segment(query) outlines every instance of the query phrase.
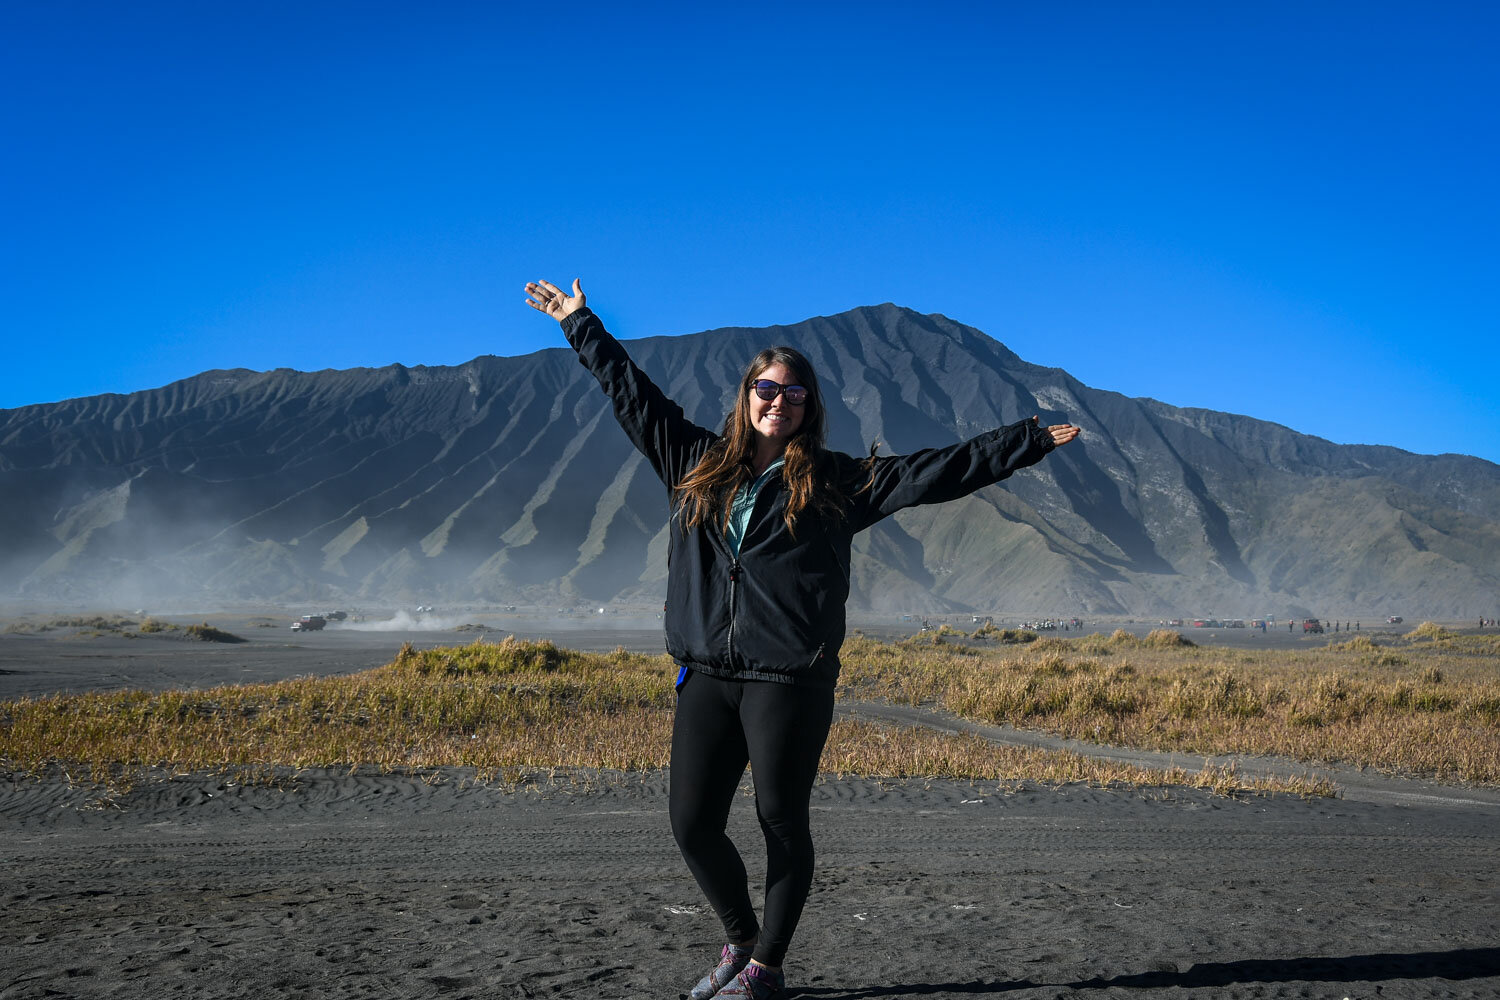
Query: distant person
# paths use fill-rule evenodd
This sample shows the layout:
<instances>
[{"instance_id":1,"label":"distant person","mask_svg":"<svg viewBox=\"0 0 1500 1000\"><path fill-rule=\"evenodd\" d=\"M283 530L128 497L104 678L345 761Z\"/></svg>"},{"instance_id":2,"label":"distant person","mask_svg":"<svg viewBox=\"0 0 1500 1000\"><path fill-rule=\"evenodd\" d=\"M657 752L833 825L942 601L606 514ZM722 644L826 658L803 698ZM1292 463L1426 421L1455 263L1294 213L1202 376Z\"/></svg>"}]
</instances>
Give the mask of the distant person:
<instances>
[{"instance_id":1,"label":"distant person","mask_svg":"<svg viewBox=\"0 0 1500 1000\"><path fill-rule=\"evenodd\" d=\"M671 757L669 808L673 832L687 864L723 925L728 940L715 967L689 993L690 998L777 998L785 992L781 967L810 888L814 859L809 817L810 794L831 722L850 578L852 536L902 508L957 499L1039 461L1080 434L1075 425L1040 426L1036 417L987 432L965 442L904 455L859 459L824 449L826 410L813 369L804 356L788 347L768 347L748 362L720 433L697 425L636 366L587 305L578 280L568 295L545 280L525 285L529 305L560 322L566 338L612 401L616 419L667 487L671 511L667 607L664 625L667 647L679 669ZM729 809L749 763L767 854L764 922L752 908L744 863L726 832Z\"/></svg>"}]
</instances>

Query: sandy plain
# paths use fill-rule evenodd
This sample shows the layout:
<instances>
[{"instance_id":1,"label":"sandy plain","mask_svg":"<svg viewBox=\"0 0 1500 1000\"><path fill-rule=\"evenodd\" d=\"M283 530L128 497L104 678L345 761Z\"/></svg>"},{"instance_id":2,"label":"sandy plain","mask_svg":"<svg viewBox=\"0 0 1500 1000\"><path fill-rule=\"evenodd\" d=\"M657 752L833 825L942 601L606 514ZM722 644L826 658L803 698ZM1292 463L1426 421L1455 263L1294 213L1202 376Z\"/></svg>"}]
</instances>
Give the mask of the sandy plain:
<instances>
[{"instance_id":1,"label":"sandy plain","mask_svg":"<svg viewBox=\"0 0 1500 1000\"><path fill-rule=\"evenodd\" d=\"M115 799L61 779L0 775L0 997L679 997L703 971L717 949L716 925L679 860L666 823L667 774L540 773L506 789L453 770L409 775L309 771L284 788L239 785L213 774L162 775ZM813 792L819 873L788 967L790 996L834 1000L900 997L1500 997L1500 791L1439 786L1343 770L1341 799L1227 798L1190 790L1033 787L947 781L823 779ZM66 691L203 686L362 670L388 662L402 643L448 645L515 633L588 649L660 650L660 634L652 621L492 620L485 630L450 627L288 634L284 611L259 610L160 617L211 623L250 640L239 644L203 643L161 633L132 639L71 629L0 635L0 701ZM748 781L730 827L756 879L764 864ZM907 722L976 730L990 739L1047 742L1050 738L908 710ZM1283 632L1215 631L1226 643L1312 643ZM898 635L912 627L868 621L866 633ZM1155 755L1095 746L1087 752L1151 760ZM1243 768L1304 768L1289 761L1249 760ZM845 711L900 714L863 705Z\"/></svg>"}]
</instances>

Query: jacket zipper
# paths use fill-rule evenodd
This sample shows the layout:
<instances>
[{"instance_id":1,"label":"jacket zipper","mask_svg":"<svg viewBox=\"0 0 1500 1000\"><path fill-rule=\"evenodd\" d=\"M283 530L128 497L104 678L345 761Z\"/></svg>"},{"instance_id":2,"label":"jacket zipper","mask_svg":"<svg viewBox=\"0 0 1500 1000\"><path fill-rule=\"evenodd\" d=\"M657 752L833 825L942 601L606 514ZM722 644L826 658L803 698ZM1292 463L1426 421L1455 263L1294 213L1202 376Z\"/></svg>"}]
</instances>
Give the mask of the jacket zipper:
<instances>
[{"instance_id":1,"label":"jacket zipper","mask_svg":"<svg viewBox=\"0 0 1500 1000\"><path fill-rule=\"evenodd\" d=\"M734 632L737 609L737 585L741 575L742 567L738 554L735 554L729 570L730 587L729 596L729 623L727 633L727 649L730 666L734 668ZM755 519L755 514L761 503L761 496L766 490L760 489L756 493L741 541L741 546L749 534Z\"/></svg>"},{"instance_id":2,"label":"jacket zipper","mask_svg":"<svg viewBox=\"0 0 1500 1000\"><path fill-rule=\"evenodd\" d=\"M737 585L741 570L740 562L736 558L730 567L729 576L730 583L729 602L729 622L727 636L729 662L732 670L734 663L734 630L737 605Z\"/></svg>"}]
</instances>

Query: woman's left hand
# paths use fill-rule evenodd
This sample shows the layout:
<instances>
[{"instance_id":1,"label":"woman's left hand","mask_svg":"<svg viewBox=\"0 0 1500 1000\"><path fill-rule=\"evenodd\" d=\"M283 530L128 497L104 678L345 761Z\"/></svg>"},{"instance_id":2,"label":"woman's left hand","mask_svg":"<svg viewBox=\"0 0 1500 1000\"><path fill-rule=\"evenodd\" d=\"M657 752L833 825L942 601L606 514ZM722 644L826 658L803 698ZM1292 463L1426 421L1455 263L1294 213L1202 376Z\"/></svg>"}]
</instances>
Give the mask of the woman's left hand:
<instances>
[{"instance_id":1,"label":"woman's left hand","mask_svg":"<svg viewBox=\"0 0 1500 1000\"><path fill-rule=\"evenodd\" d=\"M1045 429L1052 439L1054 446L1062 446L1072 441L1081 434L1081 428L1070 424L1062 424L1058 425L1049 425ZM1033 416L1034 422L1039 422L1039 417Z\"/></svg>"}]
</instances>

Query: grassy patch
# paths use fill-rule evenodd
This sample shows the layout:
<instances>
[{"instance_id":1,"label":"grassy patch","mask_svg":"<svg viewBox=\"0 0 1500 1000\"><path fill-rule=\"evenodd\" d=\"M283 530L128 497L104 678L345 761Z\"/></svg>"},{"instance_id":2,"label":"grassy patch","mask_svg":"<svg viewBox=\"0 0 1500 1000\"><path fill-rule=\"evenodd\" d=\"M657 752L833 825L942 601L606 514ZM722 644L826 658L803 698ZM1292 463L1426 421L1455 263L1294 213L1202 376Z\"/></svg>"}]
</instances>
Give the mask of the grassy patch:
<instances>
[{"instance_id":1,"label":"grassy patch","mask_svg":"<svg viewBox=\"0 0 1500 1000\"><path fill-rule=\"evenodd\" d=\"M840 653L845 665L840 699L937 706L975 721L1009 724L1085 740L1191 754L1269 754L1309 761L1338 761L1452 781L1500 784L1500 659L1470 637L1425 635L1378 644L1362 637L1317 650L1251 651L1183 645L1174 631L1137 639L1124 632L972 649L938 630L892 644L851 636ZM361 674L194 691L93 693L0 703L0 764L35 774L60 766L119 781L151 768L229 770L251 775L308 767L474 768L483 778L521 769L654 770L668 763L675 671L667 658L627 653L595 654L510 640L423 651L405 648L391 664ZM920 776L1061 782L1204 785L1222 790L1268 787L1227 771L1192 777L913 727L844 720L834 726L822 764L824 772L882 777ZM1309 783L1281 782L1281 790L1318 791Z\"/></svg>"},{"instance_id":2,"label":"grassy patch","mask_svg":"<svg viewBox=\"0 0 1500 1000\"><path fill-rule=\"evenodd\" d=\"M1208 789L1224 795L1251 792L1278 792L1314 796L1332 796L1336 791L1330 783L1310 778L1262 779L1248 777L1231 768L1210 768L1191 773L1179 768L1153 769L1066 752L992 743L977 735L944 733L925 727L901 727L859 720L835 721L821 764L822 771L842 775L897 777L955 777L1057 785L1068 784L1151 786L1175 785Z\"/></svg>"},{"instance_id":3,"label":"grassy patch","mask_svg":"<svg viewBox=\"0 0 1500 1000\"><path fill-rule=\"evenodd\" d=\"M344 677L298 679L271 684L227 686L197 691L88 693L0 704L0 755L13 769L36 770L57 762L81 765L97 776L132 767L259 769L370 765L385 769L456 766L491 771L507 767L589 767L636 770L664 767L670 730L671 682L666 660L618 652L607 655L573 653L545 643L505 643L415 652L409 646L388 666Z\"/></svg>"},{"instance_id":4,"label":"grassy patch","mask_svg":"<svg viewBox=\"0 0 1500 1000\"><path fill-rule=\"evenodd\" d=\"M19 634L42 633L67 628L74 628L88 630L88 634L102 634L106 632L118 632L135 626L136 622L128 618L96 616L64 616L54 617L44 622L26 620L8 623L2 631L7 634Z\"/></svg>"},{"instance_id":5,"label":"grassy patch","mask_svg":"<svg viewBox=\"0 0 1500 1000\"><path fill-rule=\"evenodd\" d=\"M668 658L627 653L596 654L509 640L418 652L407 646L390 665L355 675L188 691L91 693L0 703L0 759L11 769L40 774L63 769L123 787L148 771L227 770L249 781L312 766L416 771L444 767L472 768L487 780L522 771L579 768L638 772L667 766L676 674ZM833 727L822 763L823 772L878 777L948 777L1024 781L1194 785L1225 792L1268 789L1326 795L1330 789L1304 781L1259 782L1222 770L1198 775L1133 767L1061 752L995 745L978 737L843 719ZM942 645L926 654L958 683L983 662L978 654ZM868 644L869 655L909 660L922 647ZM1073 669L1054 658L1054 669Z\"/></svg>"},{"instance_id":6,"label":"grassy patch","mask_svg":"<svg viewBox=\"0 0 1500 1000\"><path fill-rule=\"evenodd\" d=\"M1118 745L1187 753L1278 755L1306 761L1342 762L1445 780L1500 784L1500 659L1486 651L1487 637L1450 636L1435 642L1428 632L1385 648L1360 638L1318 650L1248 651L1175 644L1166 630L1138 641L1125 634L1040 640L1023 649L960 652L939 644L885 645L855 638L843 647L845 697L940 707L962 717Z\"/></svg>"}]
</instances>

